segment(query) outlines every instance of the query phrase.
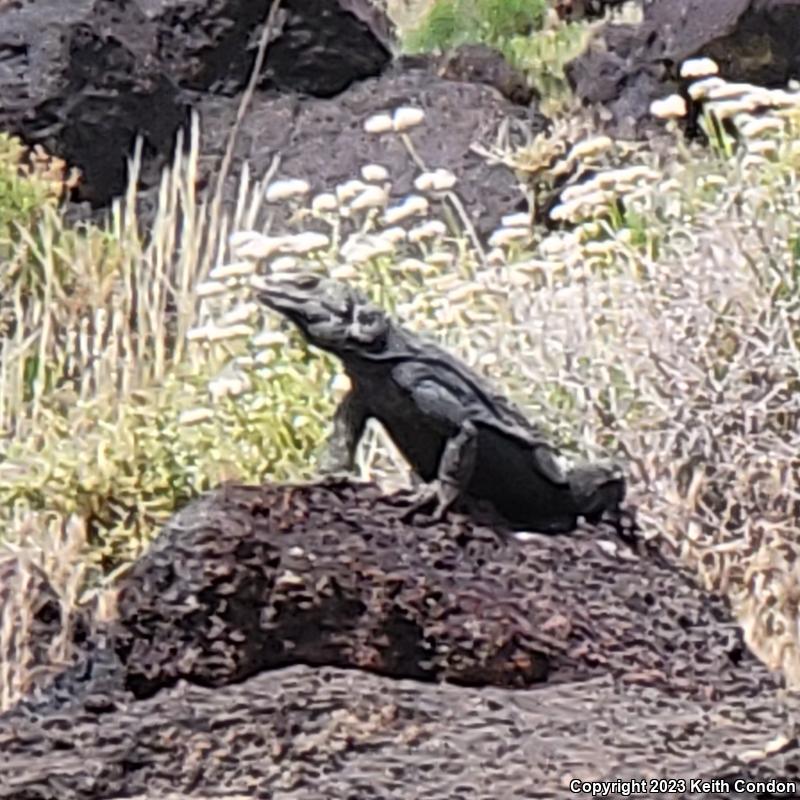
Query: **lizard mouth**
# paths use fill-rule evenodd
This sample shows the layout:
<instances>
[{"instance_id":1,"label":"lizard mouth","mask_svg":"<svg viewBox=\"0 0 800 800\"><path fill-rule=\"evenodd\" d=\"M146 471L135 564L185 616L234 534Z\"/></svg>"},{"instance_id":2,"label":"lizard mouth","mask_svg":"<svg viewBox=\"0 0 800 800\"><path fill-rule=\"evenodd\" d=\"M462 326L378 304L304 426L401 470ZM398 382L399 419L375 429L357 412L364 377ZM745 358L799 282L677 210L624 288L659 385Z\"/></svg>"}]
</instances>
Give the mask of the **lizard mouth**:
<instances>
[{"instance_id":1,"label":"lizard mouth","mask_svg":"<svg viewBox=\"0 0 800 800\"><path fill-rule=\"evenodd\" d=\"M271 288L260 291L258 295L259 299L266 305L271 308L282 313L286 313L299 310L302 306L308 302L308 298L293 294L286 291Z\"/></svg>"}]
</instances>

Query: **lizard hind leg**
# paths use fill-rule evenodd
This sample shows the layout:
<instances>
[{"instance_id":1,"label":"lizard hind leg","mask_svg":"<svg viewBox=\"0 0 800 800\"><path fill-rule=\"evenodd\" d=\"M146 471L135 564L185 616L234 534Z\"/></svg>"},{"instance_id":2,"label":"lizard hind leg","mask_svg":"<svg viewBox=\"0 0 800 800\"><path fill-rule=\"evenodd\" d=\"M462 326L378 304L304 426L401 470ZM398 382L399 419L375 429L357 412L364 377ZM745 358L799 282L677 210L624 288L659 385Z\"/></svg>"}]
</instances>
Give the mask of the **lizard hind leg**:
<instances>
[{"instance_id":1,"label":"lizard hind leg","mask_svg":"<svg viewBox=\"0 0 800 800\"><path fill-rule=\"evenodd\" d=\"M471 479L475 467L477 452L477 429L471 421L464 421L457 434L448 440L442 454L436 479L423 487L416 493L411 502L411 506L402 516L403 521L413 521L419 524L430 524L441 521L452 506L460 497ZM414 518L415 514L432 505L434 510L428 515L421 515Z\"/></svg>"}]
</instances>

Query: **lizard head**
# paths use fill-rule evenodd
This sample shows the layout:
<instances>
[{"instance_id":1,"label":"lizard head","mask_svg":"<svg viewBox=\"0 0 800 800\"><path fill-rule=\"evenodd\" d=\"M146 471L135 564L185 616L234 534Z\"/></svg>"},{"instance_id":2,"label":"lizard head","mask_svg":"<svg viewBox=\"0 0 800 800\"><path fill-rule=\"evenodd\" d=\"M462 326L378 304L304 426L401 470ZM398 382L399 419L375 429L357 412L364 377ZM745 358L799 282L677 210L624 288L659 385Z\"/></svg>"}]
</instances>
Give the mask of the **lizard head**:
<instances>
[{"instance_id":1,"label":"lizard head","mask_svg":"<svg viewBox=\"0 0 800 800\"><path fill-rule=\"evenodd\" d=\"M276 279L260 279L254 281L260 301L296 324L310 344L334 353L366 351L375 352L383 349L389 327L389 319L383 310L369 301L360 291L343 283L312 273L302 273Z\"/></svg>"}]
</instances>

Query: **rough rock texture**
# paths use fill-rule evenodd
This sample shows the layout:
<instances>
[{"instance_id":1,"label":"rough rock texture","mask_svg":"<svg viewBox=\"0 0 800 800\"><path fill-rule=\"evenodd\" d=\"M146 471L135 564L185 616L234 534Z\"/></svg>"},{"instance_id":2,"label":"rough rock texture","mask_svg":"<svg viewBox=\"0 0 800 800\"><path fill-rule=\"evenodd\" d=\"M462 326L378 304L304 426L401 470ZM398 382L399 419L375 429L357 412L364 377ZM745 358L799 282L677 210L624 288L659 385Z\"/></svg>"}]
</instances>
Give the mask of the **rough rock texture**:
<instances>
[{"instance_id":1,"label":"rough rock texture","mask_svg":"<svg viewBox=\"0 0 800 800\"><path fill-rule=\"evenodd\" d=\"M504 541L493 529L471 526L466 516L422 531L399 521L398 500L384 501L377 487L343 483L270 491L257 487L227 487L199 499L177 514L120 585L118 604L122 630L118 648L126 664L128 687L142 697L180 677L206 685L223 685L269 668L295 663L360 667L395 676L512 686L580 680L610 673L626 680L665 684L675 691L713 695L720 676L738 676L744 647L722 604L705 598L689 581L622 550L620 542L603 538L608 553L598 544L596 532L562 538L555 547L545 536L529 542Z\"/></svg>"},{"instance_id":2,"label":"rough rock texture","mask_svg":"<svg viewBox=\"0 0 800 800\"><path fill-rule=\"evenodd\" d=\"M251 69L269 0L92 0L32 0L26 3L0 3L0 128L19 135L30 144L39 143L83 172L74 196L76 217L87 216L88 207L103 209L126 189L127 165L138 132L144 139L140 187L152 190L142 201L142 219L149 219L161 168L169 161L178 129L187 123L192 108L199 110L203 124L201 185L213 186ZM399 140L366 135L362 127L366 117L407 103L424 107L429 123L411 134L420 155L431 167L446 167L462 178L462 199L481 233L488 234L521 201L513 174L503 166L490 167L468 149L476 141L493 140L499 125L510 116L537 130L544 126L543 118L528 107L533 97L523 78L488 48L467 48L442 59L416 58L389 69L392 30L387 18L368 0L282 0L276 27L249 111L242 124L226 195L232 205L243 157L251 160L252 174L262 176L280 150L282 173L308 178L319 189L332 189L337 182L357 177L360 166L370 161L385 163L394 172L396 197L408 192L417 171ZM282 209L273 222L285 222Z\"/></svg>"},{"instance_id":3,"label":"rough rock texture","mask_svg":"<svg viewBox=\"0 0 800 800\"><path fill-rule=\"evenodd\" d=\"M0 797L4 800L85 800L142 795L156 800L171 791L190 797L240 796L250 798L359 798L449 800L588 797L569 792L570 779L714 778L741 769L749 776L796 775L797 751L770 758L768 767L753 763L744 768L741 758L746 752L762 750L786 725L785 711L770 697L756 693L714 704L673 697L654 688L617 684L609 677L521 692L494 688L474 689L387 679L364 672L299 666L257 676L244 683L212 689L182 684L151 698L101 714L91 710L38 717L10 715L0 722ZM656 792L638 797L726 797L738 795L695 793L664 794Z\"/></svg>"},{"instance_id":4,"label":"rough rock texture","mask_svg":"<svg viewBox=\"0 0 800 800\"><path fill-rule=\"evenodd\" d=\"M525 74L513 67L498 50L483 44L468 44L453 49L445 53L435 61L438 75L448 80L472 83L480 83L492 86L506 98L516 104L529 105L539 96L529 84Z\"/></svg>"},{"instance_id":5,"label":"rough rock texture","mask_svg":"<svg viewBox=\"0 0 800 800\"><path fill-rule=\"evenodd\" d=\"M585 103L603 105L609 117L606 122L613 131L623 135L635 135L648 129L649 103L676 90L678 68L685 59L707 55L719 62L721 76L734 81L745 81L763 85L781 85L791 78L800 76L800 53L796 46L800 30L800 4L795 0L645 0L642 24L607 25L585 53L567 65L567 74L574 91Z\"/></svg>"},{"instance_id":6,"label":"rough rock texture","mask_svg":"<svg viewBox=\"0 0 800 800\"><path fill-rule=\"evenodd\" d=\"M443 524L420 530L398 522L407 495L381 497L376 487L332 481L300 487L224 487L185 506L120 584L120 620L91 642L93 649L58 684L0 717L0 798L72 800L180 792L188 796L425 798L570 797L569 779L797 776L800 760L794 726L797 701L779 696L776 679L746 651L723 603L699 590L667 555L640 541L627 545L604 528L520 542L454 514ZM672 797L756 796L690 791ZM529 668L546 663L547 674Z\"/></svg>"},{"instance_id":7,"label":"rough rock texture","mask_svg":"<svg viewBox=\"0 0 800 800\"><path fill-rule=\"evenodd\" d=\"M254 58L261 22L267 17L268 0L78 0L35 0L0 4L0 129L20 135L29 143L40 142L49 151L81 169L85 177L78 198L101 206L124 190L126 162L138 131L145 140L145 154L156 169L172 149L177 128L186 122L192 92L236 94L246 85ZM282 0L277 26L260 84L261 88L297 91L325 97L338 93L355 80L378 74L391 58L384 43L389 35L388 22L365 0Z\"/></svg>"},{"instance_id":8,"label":"rough rock texture","mask_svg":"<svg viewBox=\"0 0 800 800\"><path fill-rule=\"evenodd\" d=\"M485 84L449 80L437 76L435 62L421 62L415 67L394 69L377 78L359 82L335 99L310 99L289 95L273 98L257 96L241 128L235 153L235 165L246 159L257 177L266 173L274 157L280 153L280 166L275 177L294 177L308 180L314 191L332 191L338 183L358 177L361 165L377 162L387 168L392 179L391 197L398 200L413 190L413 181L420 171L398 136L391 134L376 135L365 132L362 125L370 115L408 104L425 110L426 121L408 132L416 152L428 168L445 167L458 177L456 190L479 234L487 237L499 224L502 216L517 210L522 197L512 171L503 165L491 165L470 149L475 142L493 143L499 127L509 118L530 131L543 130L547 120L533 108L516 105L506 100L496 89ZM236 104L225 98L207 97L199 103L205 147L210 153L222 153L236 113ZM278 228L291 212L284 206L274 207L274 223Z\"/></svg>"}]
</instances>

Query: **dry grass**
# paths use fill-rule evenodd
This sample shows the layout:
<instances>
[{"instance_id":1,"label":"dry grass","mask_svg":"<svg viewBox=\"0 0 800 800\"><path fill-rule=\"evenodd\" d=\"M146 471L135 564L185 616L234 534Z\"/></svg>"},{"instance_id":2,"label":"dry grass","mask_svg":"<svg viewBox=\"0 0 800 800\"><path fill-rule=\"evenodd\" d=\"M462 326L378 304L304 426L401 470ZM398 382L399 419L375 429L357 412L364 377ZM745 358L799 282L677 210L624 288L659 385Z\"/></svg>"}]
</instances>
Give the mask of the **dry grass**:
<instances>
[{"instance_id":1,"label":"dry grass","mask_svg":"<svg viewBox=\"0 0 800 800\"><path fill-rule=\"evenodd\" d=\"M82 553L85 531L79 520L72 519L61 525L55 522L43 528L26 527L20 531L24 544L16 546L0 559L0 710L8 707L30 690L35 682L55 672L68 663L71 652L73 627L73 610L79 606L85 568Z\"/></svg>"},{"instance_id":2,"label":"dry grass","mask_svg":"<svg viewBox=\"0 0 800 800\"><path fill-rule=\"evenodd\" d=\"M676 142L668 157L595 139L575 120L513 152L501 140L481 143L486 155L513 165L531 193L552 184L553 174L579 161L598 169L594 183L575 188L555 212L566 228L549 233L512 218L486 249L476 242L455 187L419 190L418 213L388 220L383 177L366 179L322 201L298 194L273 201L293 204L296 229L235 237L239 276L227 272L229 231L257 228L268 176L254 186L244 175L238 207L230 220L193 193L198 131L188 160L178 159L163 181L158 215L149 237L142 237L131 202L118 206L111 231L70 240L55 214L22 241L41 281L24 283L21 272L11 301L20 323L4 346L0 382L0 416L5 432L0 459L0 482L8 540L39 555L28 562L49 578L65 619L98 573L90 556L111 527L129 548L118 551L114 566L132 560L177 502L225 477L256 479L306 469L331 408L330 380L337 367L328 359L307 356L305 345L251 303L248 274L312 265L342 279L357 281L408 325L434 336L505 388L575 456L619 454L630 463L632 491L646 533L672 541L706 583L730 595L755 651L794 682L800 682L796 540L798 512L800 259L796 98L773 96L783 111L758 115L775 123L761 132L740 115L741 143L716 138L710 153ZM0 704L7 704L29 685L37 665L63 660L63 636L39 653L32 625L41 595L34 568L17 566L2 600ZM362 474L396 477L404 468L377 431L361 447ZM328 236L306 253L302 230L311 221ZM406 130L400 134L413 150L413 127ZM270 257L257 258L258 247L276 250ZM215 474L202 458L226 469ZM145 470L131 480L131 463Z\"/></svg>"}]
</instances>

